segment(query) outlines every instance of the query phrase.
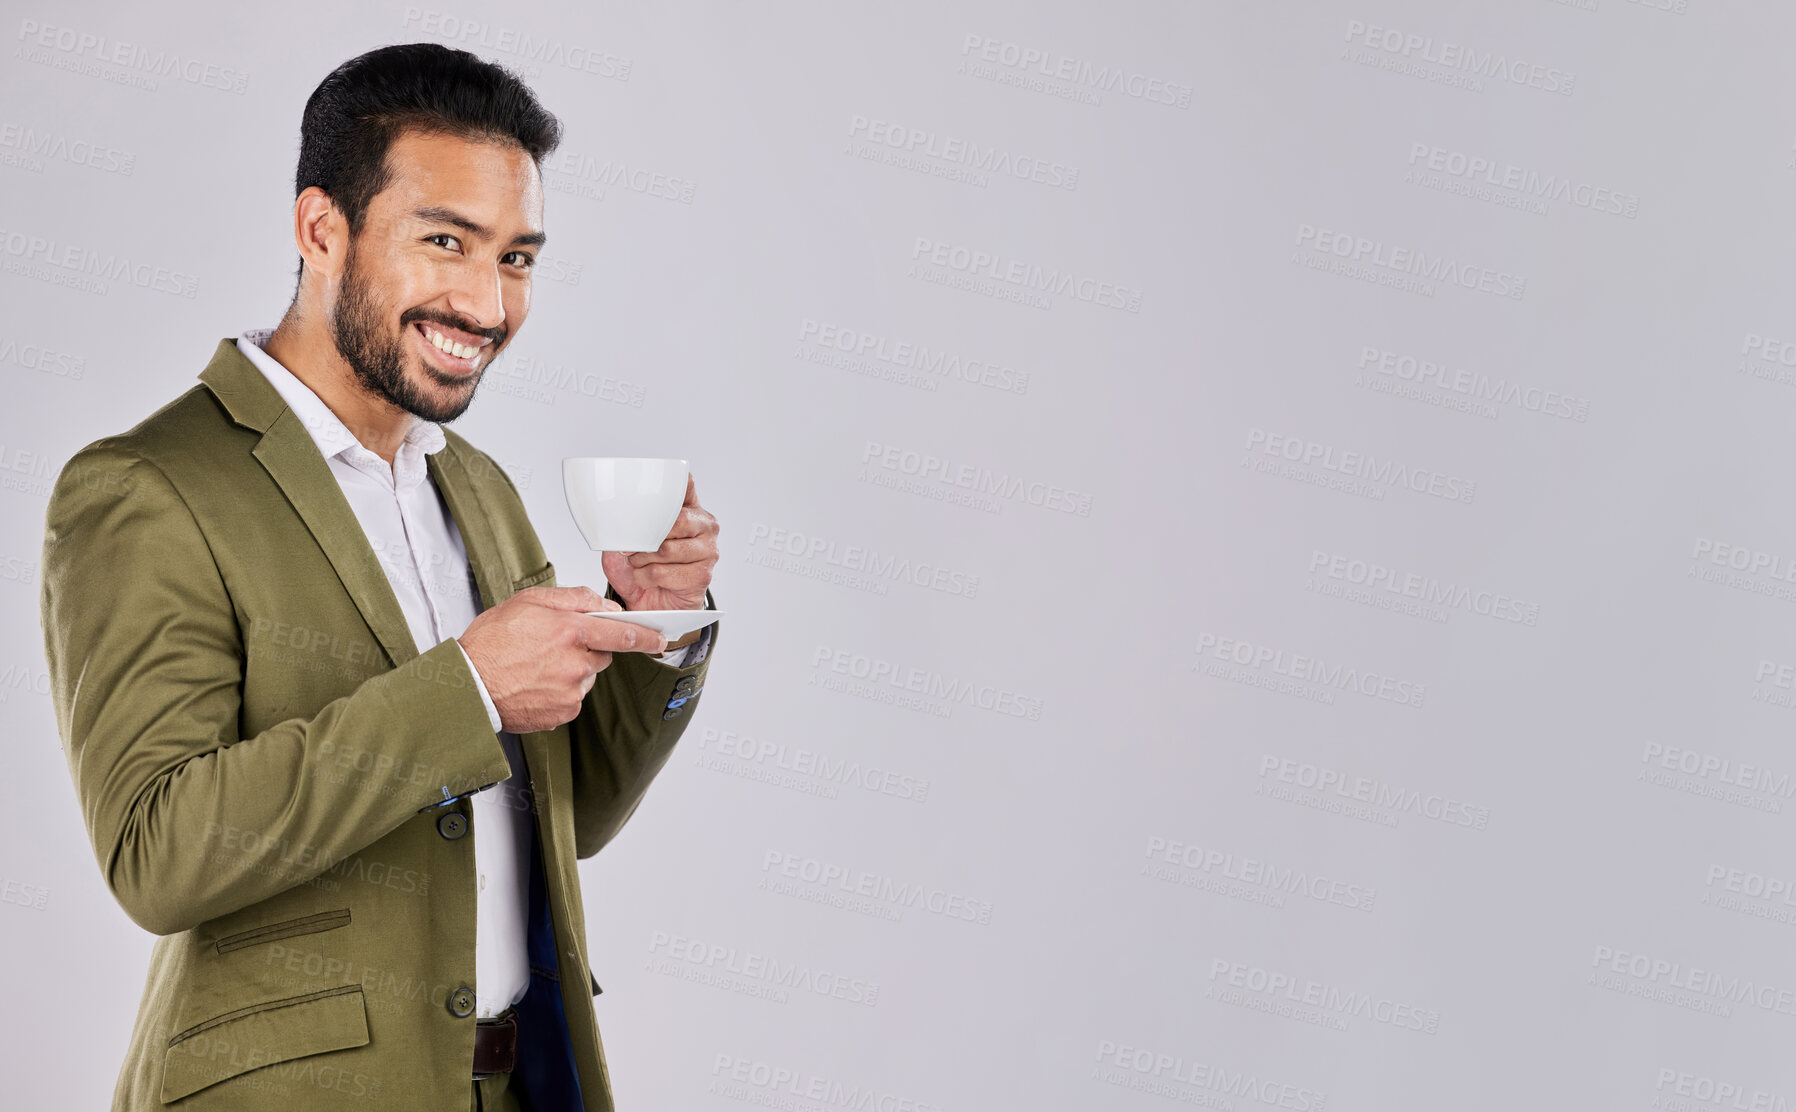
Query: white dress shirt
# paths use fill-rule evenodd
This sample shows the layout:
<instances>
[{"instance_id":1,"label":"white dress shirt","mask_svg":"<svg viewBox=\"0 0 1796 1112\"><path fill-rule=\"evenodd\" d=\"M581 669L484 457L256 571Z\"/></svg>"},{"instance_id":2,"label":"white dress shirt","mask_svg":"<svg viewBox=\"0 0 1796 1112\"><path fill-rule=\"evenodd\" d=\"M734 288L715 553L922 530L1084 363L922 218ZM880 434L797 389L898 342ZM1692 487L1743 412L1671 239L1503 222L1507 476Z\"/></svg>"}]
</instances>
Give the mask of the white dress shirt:
<instances>
[{"instance_id":1,"label":"white dress shirt","mask_svg":"<svg viewBox=\"0 0 1796 1112\"><path fill-rule=\"evenodd\" d=\"M237 345L273 385L314 439L382 566L421 653L464 632L481 608L460 532L428 472L425 457L442 449L446 442L440 424L414 417L391 465L361 443L312 389L262 349L274 330L265 328L243 331ZM469 669L515 775L471 796L477 877L476 910L476 1012L482 1018L499 1014L522 998L529 984L526 932L533 830L531 805L518 738L502 728L500 715L472 662ZM679 668L709 647L709 637L658 659Z\"/></svg>"}]
</instances>

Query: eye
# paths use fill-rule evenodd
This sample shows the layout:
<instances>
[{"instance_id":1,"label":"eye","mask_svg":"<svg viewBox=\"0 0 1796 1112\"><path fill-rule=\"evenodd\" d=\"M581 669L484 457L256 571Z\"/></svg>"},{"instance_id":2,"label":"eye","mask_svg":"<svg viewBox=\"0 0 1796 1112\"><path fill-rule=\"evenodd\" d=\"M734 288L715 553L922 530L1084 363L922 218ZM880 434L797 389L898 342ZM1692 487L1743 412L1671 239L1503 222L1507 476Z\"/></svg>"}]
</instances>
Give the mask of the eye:
<instances>
[{"instance_id":1,"label":"eye","mask_svg":"<svg viewBox=\"0 0 1796 1112\"><path fill-rule=\"evenodd\" d=\"M454 236L444 233L437 233L425 237L425 242L434 242L440 240L449 241L445 246L454 245L459 247L459 242Z\"/></svg>"},{"instance_id":2,"label":"eye","mask_svg":"<svg viewBox=\"0 0 1796 1112\"><path fill-rule=\"evenodd\" d=\"M512 263L526 269L534 268L535 263L535 257L526 252L519 251L510 253L507 257L513 259L522 261Z\"/></svg>"}]
</instances>

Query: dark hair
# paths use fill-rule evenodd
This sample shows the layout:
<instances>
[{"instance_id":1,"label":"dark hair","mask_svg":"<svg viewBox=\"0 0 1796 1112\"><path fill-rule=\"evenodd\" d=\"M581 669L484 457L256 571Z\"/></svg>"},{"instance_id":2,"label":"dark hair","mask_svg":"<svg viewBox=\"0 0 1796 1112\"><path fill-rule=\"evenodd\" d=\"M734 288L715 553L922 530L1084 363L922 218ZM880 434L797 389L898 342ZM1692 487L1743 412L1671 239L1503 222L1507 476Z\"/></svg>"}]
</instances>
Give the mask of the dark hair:
<instances>
[{"instance_id":1,"label":"dark hair","mask_svg":"<svg viewBox=\"0 0 1796 1112\"><path fill-rule=\"evenodd\" d=\"M360 232L370 200L392 182L386 156L393 141L408 130L451 135L474 141L516 141L539 165L561 142L562 126L515 73L463 50L422 42L379 47L346 61L326 76L308 98L302 117L300 150L295 179L295 197L312 185L323 189L344 213L353 237Z\"/></svg>"}]
</instances>

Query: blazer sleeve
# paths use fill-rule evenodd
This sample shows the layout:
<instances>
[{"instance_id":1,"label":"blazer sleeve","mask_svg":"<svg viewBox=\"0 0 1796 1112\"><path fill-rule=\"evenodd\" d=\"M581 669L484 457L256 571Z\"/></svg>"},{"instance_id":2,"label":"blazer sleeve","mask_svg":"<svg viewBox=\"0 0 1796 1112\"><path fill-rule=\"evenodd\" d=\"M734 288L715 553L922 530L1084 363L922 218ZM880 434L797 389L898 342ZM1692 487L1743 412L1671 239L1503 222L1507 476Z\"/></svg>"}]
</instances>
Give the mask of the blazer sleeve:
<instances>
[{"instance_id":1,"label":"blazer sleeve","mask_svg":"<svg viewBox=\"0 0 1796 1112\"><path fill-rule=\"evenodd\" d=\"M646 795L651 782L666 763L693 716L709 665L714 658L722 620L712 625L710 647L702 661L679 668L641 653L616 653L610 666L600 673L570 728L577 858L592 857L616 836ZM707 606L716 609L713 597L707 592ZM607 597L617 599L614 591L607 590Z\"/></svg>"},{"instance_id":2,"label":"blazer sleeve","mask_svg":"<svg viewBox=\"0 0 1796 1112\"><path fill-rule=\"evenodd\" d=\"M106 883L129 917L153 934L174 934L302 883L390 832L435 802L503 780L511 771L458 644L451 638L316 710L244 738L239 731L245 652L242 628L208 541L174 484L155 463L111 437L84 448L59 472L49 503L42 563L41 617L57 724L91 843ZM429 769L430 779L350 775L358 767Z\"/></svg>"}]
</instances>

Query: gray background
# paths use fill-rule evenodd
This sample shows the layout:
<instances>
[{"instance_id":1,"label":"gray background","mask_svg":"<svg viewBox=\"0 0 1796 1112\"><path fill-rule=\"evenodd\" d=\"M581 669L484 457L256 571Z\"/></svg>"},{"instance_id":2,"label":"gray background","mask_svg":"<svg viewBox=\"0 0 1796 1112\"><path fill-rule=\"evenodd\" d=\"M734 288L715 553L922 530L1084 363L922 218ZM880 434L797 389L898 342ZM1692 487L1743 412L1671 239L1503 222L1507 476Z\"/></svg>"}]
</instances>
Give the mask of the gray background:
<instances>
[{"instance_id":1,"label":"gray background","mask_svg":"<svg viewBox=\"0 0 1796 1112\"><path fill-rule=\"evenodd\" d=\"M1796 859L1796 516L1787 512L1796 380L1791 251L1796 156L1787 8L1701 1L1032 4L318 5L265 13L231 5L7 4L0 96L0 520L0 727L13 744L0 795L0 996L24 1105L103 1106L125 1047L151 945L104 890L56 740L36 608L45 495L64 459L189 388L220 337L275 323L292 289L291 184L303 99L333 65L376 44L428 38L518 68L568 128L546 180L550 236L530 321L456 427L509 469L565 583L602 582L558 488L562 455L682 455L723 528L715 592L731 630L680 750L620 839L583 869L603 1036L625 1108L845 1107L858 1091L923 1109L1734 1107L1796 1100Z\"/></svg>"}]
</instances>

